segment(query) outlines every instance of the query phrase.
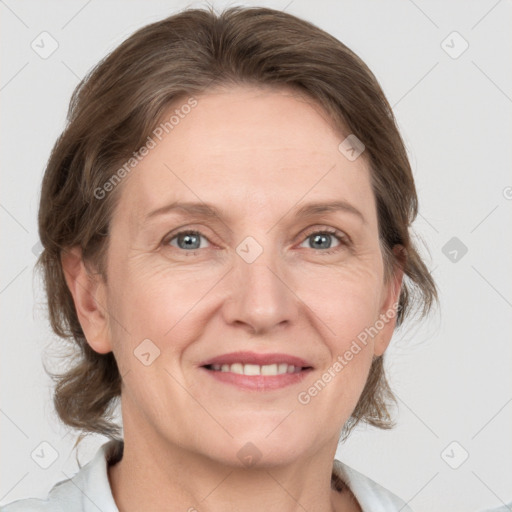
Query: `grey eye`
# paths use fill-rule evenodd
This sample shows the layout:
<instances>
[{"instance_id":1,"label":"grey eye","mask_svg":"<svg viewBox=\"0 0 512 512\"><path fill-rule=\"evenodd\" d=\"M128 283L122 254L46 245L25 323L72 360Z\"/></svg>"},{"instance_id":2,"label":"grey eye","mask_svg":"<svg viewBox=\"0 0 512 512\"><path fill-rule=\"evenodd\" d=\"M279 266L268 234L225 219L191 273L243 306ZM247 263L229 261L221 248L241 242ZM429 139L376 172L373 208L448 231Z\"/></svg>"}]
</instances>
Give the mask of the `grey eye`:
<instances>
[{"instance_id":1,"label":"grey eye","mask_svg":"<svg viewBox=\"0 0 512 512\"><path fill-rule=\"evenodd\" d=\"M169 244L180 249L187 250L196 250L201 248L201 239L207 240L204 236L197 232L190 231L186 231L177 234L173 238L169 240ZM173 242L176 241L176 243Z\"/></svg>"},{"instance_id":2,"label":"grey eye","mask_svg":"<svg viewBox=\"0 0 512 512\"><path fill-rule=\"evenodd\" d=\"M304 242L309 242L309 248L318 249L330 249L332 246L332 242L334 238L339 246L340 243L335 235L327 232L318 232L310 235L306 238Z\"/></svg>"}]
</instances>

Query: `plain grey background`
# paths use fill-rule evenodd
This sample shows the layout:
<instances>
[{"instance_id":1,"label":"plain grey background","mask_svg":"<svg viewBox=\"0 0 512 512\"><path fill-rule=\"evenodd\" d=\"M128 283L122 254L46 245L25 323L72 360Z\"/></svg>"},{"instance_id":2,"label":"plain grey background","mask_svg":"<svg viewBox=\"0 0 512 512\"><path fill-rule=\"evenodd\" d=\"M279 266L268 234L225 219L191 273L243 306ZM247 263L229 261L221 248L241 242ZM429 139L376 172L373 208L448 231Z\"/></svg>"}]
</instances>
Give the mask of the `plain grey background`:
<instances>
[{"instance_id":1,"label":"plain grey background","mask_svg":"<svg viewBox=\"0 0 512 512\"><path fill-rule=\"evenodd\" d=\"M313 22L348 45L367 63L379 80L393 108L409 152L420 200L420 214L413 228L440 289L441 311L421 325L408 325L396 333L387 356L389 380L399 400L396 428L389 432L360 427L338 451L337 457L404 498L416 512L475 511L512 502L512 347L510 331L512 315L511 259L512 233L509 222L512 206L511 144L512 138L512 34L510 27L512 8L510 0L452 1L335 1L277 0L253 2L229 2L212 1L218 11L226 5L260 5L280 9ZM44 497L53 485L78 470L73 447L76 435L58 421L51 402L51 382L43 370L42 358L55 339L47 323L42 286L33 271L38 241L36 222L40 182L51 148L63 128L70 95L87 71L136 29L187 7L206 6L204 2L164 1L30 1L0 0L1 26L1 159L0 220L2 229L0 290L2 333L0 426L2 445L0 504L27 496ZM94 436L86 441L77 453L82 464L86 463L106 439ZM53 45L59 45L51 55L40 55Z\"/></svg>"}]
</instances>

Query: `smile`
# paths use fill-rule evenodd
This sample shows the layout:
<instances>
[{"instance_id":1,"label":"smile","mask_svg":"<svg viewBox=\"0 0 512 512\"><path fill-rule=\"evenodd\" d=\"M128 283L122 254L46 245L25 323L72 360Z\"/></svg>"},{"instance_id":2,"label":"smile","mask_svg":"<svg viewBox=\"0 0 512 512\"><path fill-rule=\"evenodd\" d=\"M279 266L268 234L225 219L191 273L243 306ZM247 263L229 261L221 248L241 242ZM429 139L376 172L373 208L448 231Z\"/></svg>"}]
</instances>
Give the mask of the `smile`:
<instances>
[{"instance_id":1,"label":"smile","mask_svg":"<svg viewBox=\"0 0 512 512\"><path fill-rule=\"evenodd\" d=\"M306 359L291 355L280 353L259 353L243 351L220 355L204 361L200 365L201 370L218 382L230 385L245 391L272 391L301 382L314 368Z\"/></svg>"},{"instance_id":2,"label":"smile","mask_svg":"<svg viewBox=\"0 0 512 512\"><path fill-rule=\"evenodd\" d=\"M207 365L208 369L215 371L227 373L228 372L240 375L245 375L254 376L259 375L270 376L281 375L290 373L292 374L301 372L302 367L298 367L284 363L263 365L235 363L233 364L217 364Z\"/></svg>"}]
</instances>

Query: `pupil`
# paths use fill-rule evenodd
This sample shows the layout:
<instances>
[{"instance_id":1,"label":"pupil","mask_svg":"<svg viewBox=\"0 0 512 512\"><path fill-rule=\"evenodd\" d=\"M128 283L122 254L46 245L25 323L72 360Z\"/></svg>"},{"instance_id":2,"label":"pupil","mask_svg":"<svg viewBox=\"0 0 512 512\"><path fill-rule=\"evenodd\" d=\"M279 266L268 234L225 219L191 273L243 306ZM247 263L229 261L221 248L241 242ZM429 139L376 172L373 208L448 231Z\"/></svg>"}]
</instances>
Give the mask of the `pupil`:
<instances>
[{"instance_id":1,"label":"pupil","mask_svg":"<svg viewBox=\"0 0 512 512\"><path fill-rule=\"evenodd\" d=\"M330 235L324 234L318 234L313 236L313 243L316 244L316 248L321 248L326 249L330 248Z\"/></svg>"},{"instance_id":2,"label":"pupil","mask_svg":"<svg viewBox=\"0 0 512 512\"><path fill-rule=\"evenodd\" d=\"M182 248L187 248L198 249L200 244L200 242L199 237L195 234L185 234L179 236L178 245ZM180 241L183 242L183 246L180 245Z\"/></svg>"},{"instance_id":3,"label":"pupil","mask_svg":"<svg viewBox=\"0 0 512 512\"><path fill-rule=\"evenodd\" d=\"M179 236L179 241L178 245L182 248L187 248L198 249L200 244L200 240L197 234L185 234ZM326 234L316 234L313 238L313 244L318 248L326 249L330 248L331 242L330 235Z\"/></svg>"}]
</instances>

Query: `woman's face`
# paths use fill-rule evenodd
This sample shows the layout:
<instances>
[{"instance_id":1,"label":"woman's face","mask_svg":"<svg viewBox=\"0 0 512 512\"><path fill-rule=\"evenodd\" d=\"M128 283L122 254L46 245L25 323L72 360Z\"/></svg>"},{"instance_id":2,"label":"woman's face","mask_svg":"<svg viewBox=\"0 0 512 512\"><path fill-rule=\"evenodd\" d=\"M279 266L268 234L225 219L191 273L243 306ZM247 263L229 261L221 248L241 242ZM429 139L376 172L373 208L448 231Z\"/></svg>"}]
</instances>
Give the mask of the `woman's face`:
<instances>
[{"instance_id":1,"label":"woman's face","mask_svg":"<svg viewBox=\"0 0 512 512\"><path fill-rule=\"evenodd\" d=\"M393 306L398 298L401 276L386 285L378 234L377 213L366 161L338 148L344 137L333 130L321 108L290 91L239 87L197 96L194 108L179 109L188 99L170 109L166 121L178 108L180 120L161 141L154 137L155 144L128 175L112 223L105 292L108 334L93 347L100 351L113 351L123 377L122 402L125 429L161 447L168 443L228 464L240 464L252 457L253 463L285 463L326 450L335 451L341 428L353 411L365 384L374 354L383 354L394 328Z\"/></svg>"}]
</instances>

